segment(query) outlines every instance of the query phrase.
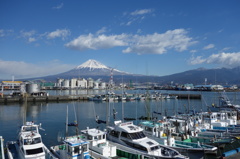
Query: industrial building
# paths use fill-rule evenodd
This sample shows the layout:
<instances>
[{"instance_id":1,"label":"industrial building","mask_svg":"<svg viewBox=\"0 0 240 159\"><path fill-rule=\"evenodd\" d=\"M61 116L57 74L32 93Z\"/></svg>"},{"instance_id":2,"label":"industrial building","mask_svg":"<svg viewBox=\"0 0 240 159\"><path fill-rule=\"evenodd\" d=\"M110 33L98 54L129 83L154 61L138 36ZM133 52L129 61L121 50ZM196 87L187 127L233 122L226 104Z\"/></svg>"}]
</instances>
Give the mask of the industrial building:
<instances>
[{"instance_id":1,"label":"industrial building","mask_svg":"<svg viewBox=\"0 0 240 159\"><path fill-rule=\"evenodd\" d=\"M102 80L97 80L95 81L91 78L86 79L82 78L63 79L61 78L62 79L57 79L57 83L55 84L55 88L60 89L106 89L107 84L106 83L101 81Z\"/></svg>"},{"instance_id":2,"label":"industrial building","mask_svg":"<svg viewBox=\"0 0 240 159\"><path fill-rule=\"evenodd\" d=\"M1 85L2 87L2 89L19 89L22 83L23 85L23 82L21 81L2 81Z\"/></svg>"}]
</instances>

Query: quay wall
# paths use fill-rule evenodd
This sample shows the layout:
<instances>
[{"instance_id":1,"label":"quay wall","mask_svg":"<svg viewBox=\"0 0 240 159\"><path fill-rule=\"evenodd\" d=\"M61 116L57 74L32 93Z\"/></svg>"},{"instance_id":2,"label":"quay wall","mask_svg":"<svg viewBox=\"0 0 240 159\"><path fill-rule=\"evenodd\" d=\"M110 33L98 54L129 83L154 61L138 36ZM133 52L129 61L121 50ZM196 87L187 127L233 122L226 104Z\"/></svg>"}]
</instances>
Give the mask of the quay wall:
<instances>
[{"instance_id":1,"label":"quay wall","mask_svg":"<svg viewBox=\"0 0 240 159\"><path fill-rule=\"evenodd\" d=\"M66 96L67 95L63 96L30 96L26 98L27 97L6 97L0 98L0 104L5 103L3 104L12 103L24 103L25 101L28 102L54 102L69 101L84 100L88 100L88 96L87 95L85 96L81 95L75 96L70 95Z\"/></svg>"},{"instance_id":2,"label":"quay wall","mask_svg":"<svg viewBox=\"0 0 240 159\"><path fill-rule=\"evenodd\" d=\"M83 94L79 95L59 95L41 96L30 96L26 97L18 96L6 96L0 97L0 104L15 103L24 103L25 101L28 102L53 102L70 101L75 101L79 100L81 101L88 100L89 97L94 95L84 94L86 95ZM170 94L173 95L177 95L178 97L178 99L201 99L201 95L197 94Z\"/></svg>"}]
</instances>

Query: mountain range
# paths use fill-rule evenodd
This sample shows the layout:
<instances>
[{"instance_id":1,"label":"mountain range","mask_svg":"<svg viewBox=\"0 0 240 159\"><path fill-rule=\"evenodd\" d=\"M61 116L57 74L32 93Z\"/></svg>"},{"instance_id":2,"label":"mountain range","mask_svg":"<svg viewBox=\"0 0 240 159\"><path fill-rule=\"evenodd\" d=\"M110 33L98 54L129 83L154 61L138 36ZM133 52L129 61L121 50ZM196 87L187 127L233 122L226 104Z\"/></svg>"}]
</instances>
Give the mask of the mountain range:
<instances>
[{"instance_id":1,"label":"mountain range","mask_svg":"<svg viewBox=\"0 0 240 159\"><path fill-rule=\"evenodd\" d=\"M123 82L127 83L131 81L135 83L145 83L149 82L154 83L161 85L167 84L171 84L171 82L181 84L191 83L195 85L200 84L204 84L207 78L207 84L220 84L224 85L229 84L235 84L240 85L240 67L233 68L229 69L228 68L210 69L201 68L187 71L166 76L150 76L137 74L133 74L118 70L107 66L95 60L90 59L84 63L66 72L54 75L43 77L37 77L48 81L55 82L57 78L71 79L72 78L93 78L94 80L101 79L102 81L109 82L112 74L114 82L118 83Z\"/></svg>"}]
</instances>

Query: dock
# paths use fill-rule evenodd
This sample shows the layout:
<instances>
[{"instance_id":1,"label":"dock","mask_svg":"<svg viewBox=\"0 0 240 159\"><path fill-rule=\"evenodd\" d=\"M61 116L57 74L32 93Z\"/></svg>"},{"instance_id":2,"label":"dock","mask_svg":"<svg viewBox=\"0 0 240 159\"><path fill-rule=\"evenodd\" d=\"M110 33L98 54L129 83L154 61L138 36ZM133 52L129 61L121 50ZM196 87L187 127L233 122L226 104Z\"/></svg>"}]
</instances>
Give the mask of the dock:
<instances>
[{"instance_id":1,"label":"dock","mask_svg":"<svg viewBox=\"0 0 240 159\"><path fill-rule=\"evenodd\" d=\"M5 103L3 104L12 103L24 103L25 101L28 102L56 102L67 101L88 100L88 96L84 95L66 95L62 96L30 96L26 98L26 97L17 96L13 97L6 97L0 98L0 103Z\"/></svg>"},{"instance_id":2,"label":"dock","mask_svg":"<svg viewBox=\"0 0 240 159\"><path fill-rule=\"evenodd\" d=\"M0 104L15 103L24 103L25 101L30 102L55 102L72 101L86 101L90 98L89 97L93 96L93 94L81 94L77 95L59 95L41 96L30 96L26 97L20 96L6 96L0 97ZM199 94L170 94L170 96L173 95L178 96L178 99L201 99L201 95ZM122 95L120 94L119 94L120 96Z\"/></svg>"}]
</instances>

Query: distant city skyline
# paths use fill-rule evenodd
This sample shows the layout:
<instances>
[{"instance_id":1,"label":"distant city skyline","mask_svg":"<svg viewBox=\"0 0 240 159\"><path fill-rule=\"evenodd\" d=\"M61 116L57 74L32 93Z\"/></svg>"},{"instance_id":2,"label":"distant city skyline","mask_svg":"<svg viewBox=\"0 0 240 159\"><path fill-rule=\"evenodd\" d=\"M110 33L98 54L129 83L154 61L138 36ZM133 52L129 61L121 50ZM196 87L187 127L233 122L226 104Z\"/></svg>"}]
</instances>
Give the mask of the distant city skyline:
<instances>
[{"instance_id":1,"label":"distant city skyline","mask_svg":"<svg viewBox=\"0 0 240 159\"><path fill-rule=\"evenodd\" d=\"M167 1L159 0L150 0L152 1L141 0L125 1L127 0L115 1L106 0L100 1L95 0L89 1L67 0L57 1L35 1L29 0L21 1L13 0L11 1L0 1L0 79L12 79L12 75L16 79L38 77L56 74L66 72L91 59L97 60L103 64L121 71L137 74L163 76L181 72L202 67L207 68L221 68L223 67L232 68L240 65L240 9L240 1L236 0L229 1L207 0L198 1L184 0L171 0Z\"/></svg>"}]
</instances>

